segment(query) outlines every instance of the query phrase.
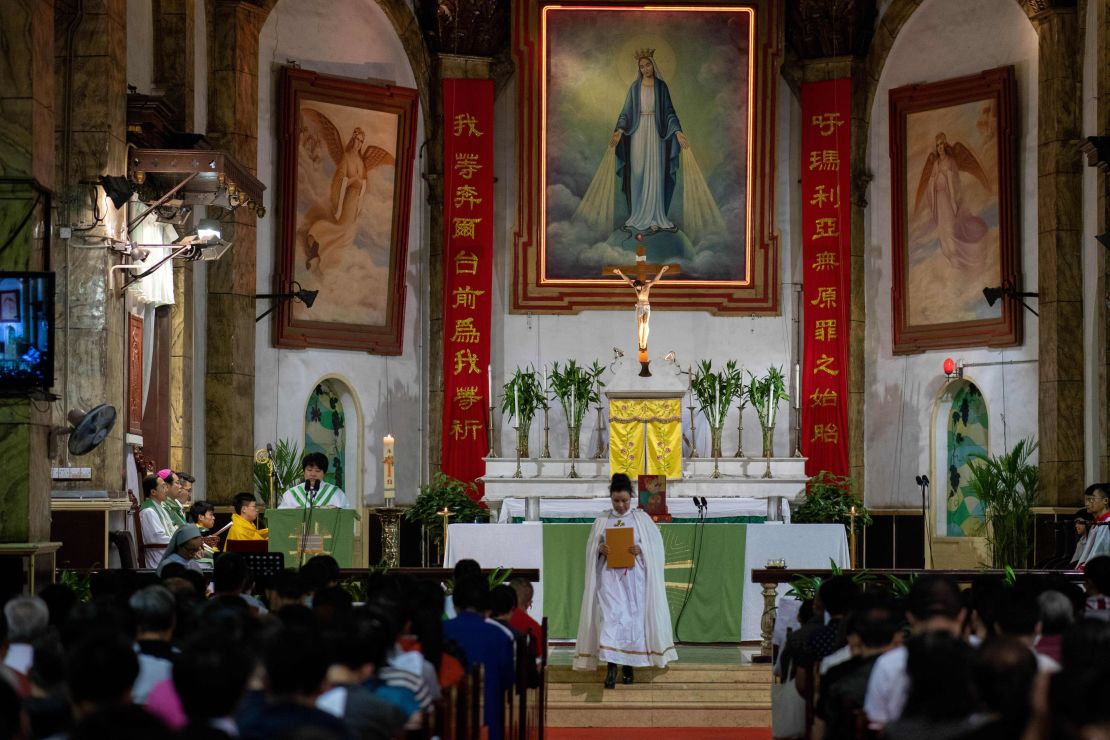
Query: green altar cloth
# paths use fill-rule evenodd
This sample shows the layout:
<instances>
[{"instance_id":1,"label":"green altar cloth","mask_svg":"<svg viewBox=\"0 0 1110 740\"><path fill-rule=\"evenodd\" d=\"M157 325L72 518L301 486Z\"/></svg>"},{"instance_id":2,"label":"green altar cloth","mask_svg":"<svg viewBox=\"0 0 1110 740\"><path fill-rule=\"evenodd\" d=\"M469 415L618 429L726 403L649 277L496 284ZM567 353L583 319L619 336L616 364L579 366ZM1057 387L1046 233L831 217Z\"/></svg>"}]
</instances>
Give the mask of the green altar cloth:
<instances>
[{"instance_id":1,"label":"green altar cloth","mask_svg":"<svg viewBox=\"0 0 1110 740\"><path fill-rule=\"evenodd\" d=\"M300 566L302 543L305 561L318 554L327 554L335 558L341 568L353 568L353 545L354 523L358 516L356 510L335 508L316 508L309 511L299 509L273 509L266 512L266 522L269 529L269 552L284 552L286 567L296 568Z\"/></svg>"},{"instance_id":2,"label":"green altar cloth","mask_svg":"<svg viewBox=\"0 0 1110 740\"><path fill-rule=\"evenodd\" d=\"M681 524L660 524L665 553L664 575L675 640L685 642L740 642L746 534L746 524L715 524L708 526ZM590 528L589 524L543 524L543 590L544 610L549 622L549 634L554 638L572 638L576 637L585 573L585 550ZM683 610L683 602L688 592L690 596ZM695 586L690 588L691 577Z\"/></svg>"}]
</instances>

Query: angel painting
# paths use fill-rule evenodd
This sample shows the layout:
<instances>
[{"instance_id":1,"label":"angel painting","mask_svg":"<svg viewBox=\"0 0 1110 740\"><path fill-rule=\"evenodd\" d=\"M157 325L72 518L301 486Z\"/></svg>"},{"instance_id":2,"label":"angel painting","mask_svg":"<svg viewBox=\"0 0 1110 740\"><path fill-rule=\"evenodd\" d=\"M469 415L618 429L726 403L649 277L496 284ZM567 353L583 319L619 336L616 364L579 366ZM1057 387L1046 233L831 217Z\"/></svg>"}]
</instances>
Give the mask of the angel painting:
<instances>
[{"instance_id":1,"label":"angel painting","mask_svg":"<svg viewBox=\"0 0 1110 740\"><path fill-rule=\"evenodd\" d=\"M972 151L961 142L949 144L945 133L941 132L935 136L934 150L928 155L918 183L913 209L915 218L920 214L923 200L927 202L928 214L923 226L934 229L942 253L953 268L978 270L986 263L988 246L983 242L988 230L986 222L967 208L963 197L960 173L964 172L975 178L988 193L992 190L990 181L983 167Z\"/></svg>"},{"instance_id":2,"label":"angel painting","mask_svg":"<svg viewBox=\"0 0 1110 740\"><path fill-rule=\"evenodd\" d=\"M319 293L311 305L298 301L284 302L276 312L274 346L303 348L314 347L400 354L402 345L412 173L418 96L415 89L329 76L309 70L283 66L280 81L280 176L278 180L282 213L279 263L275 266L276 292L287 293L295 286Z\"/></svg>"},{"instance_id":3,"label":"angel painting","mask_svg":"<svg viewBox=\"0 0 1110 740\"><path fill-rule=\"evenodd\" d=\"M307 215L307 227L303 244L305 270L319 269L329 253L349 248L353 242L366 197L369 175L376 167L394 165L394 157L382 147L366 144L366 135L361 127L355 125L345 145L337 127L328 116L319 110L306 106L301 108L303 145L315 152L322 143L335 167L326 201L316 204ZM312 157L317 162L322 158Z\"/></svg>"}]
</instances>

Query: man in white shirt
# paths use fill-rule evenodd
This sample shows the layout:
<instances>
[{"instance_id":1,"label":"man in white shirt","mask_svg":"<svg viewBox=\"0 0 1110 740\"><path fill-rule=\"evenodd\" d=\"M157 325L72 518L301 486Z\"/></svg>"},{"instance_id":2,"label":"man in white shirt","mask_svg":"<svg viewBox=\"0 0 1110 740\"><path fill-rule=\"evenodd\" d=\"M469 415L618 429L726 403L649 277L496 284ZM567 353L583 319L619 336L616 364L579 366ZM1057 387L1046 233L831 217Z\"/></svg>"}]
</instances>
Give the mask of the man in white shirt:
<instances>
[{"instance_id":1,"label":"man in white shirt","mask_svg":"<svg viewBox=\"0 0 1110 740\"><path fill-rule=\"evenodd\" d=\"M1079 555L1076 567L1079 570L1084 570L1087 562L1099 556L1110 555L1110 485L1102 483L1095 483L1086 489L1084 495L1085 506L1088 513L1094 518L1094 523L1088 529L1087 542L1083 552Z\"/></svg>"},{"instance_id":2,"label":"man in white shirt","mask_svg":"<svg viewBox=\"0 0 1110 740\"><path fill-rule=\"evenodd\" d=\"M912 633L919 634L935 631L947 631L959 637L966 614L957 584L950 576L929 574L918 578L911 587L907 599L907 616ZM907 648L903 645L884 653L876 662L869 678L864 705L864 710L873 729L881 729L901 716L909 692L909 678L907 672Z\"/></svg>"},{"instance_id":3,"label":"man in white shirt","mask_svg":"<svg viewBox=\"0 0 1110 740\"><path fill-rule=\"evenodd\" d=\"M3 665L24 676L28 675L33 663L33 642L47 632L49 621L49 611L47 605L41 598L33 596L19 596L7 602L4 606L3 612L8 628L8 638L9 644L7 653L4 657Z\"/></svg>"},{"instance_id":4,"label":"man in white shirt","mask_svg":"<svg viewBox=\"0 0 1110 740\"><path fill-rule=\"evenodd\" d=\"M299 508L321 508L325 507L346 508L353 508L342 489L323 480L329 465L327 457L321 453L315 452L305 456L303 460L303 469L304 481L284 492L278 504L278 509Z\"/></svg>"},{"instance_id":5,"label":"man in white shirt","mask_svg":"<svg viewBox=\"0 0 1110 740\"><path fill-rule=\"evenodd\" d=\"M149 475L143 479L143 488L146 499L140 509L140 519L144 545L162 545L163 547L156 547L146 550L144 568L157 568L162 558L164 546L169 543L175 527L169 514L162 505L168 493L168 487L164 479L157 475Z\"/></svg>"}]
</instances>

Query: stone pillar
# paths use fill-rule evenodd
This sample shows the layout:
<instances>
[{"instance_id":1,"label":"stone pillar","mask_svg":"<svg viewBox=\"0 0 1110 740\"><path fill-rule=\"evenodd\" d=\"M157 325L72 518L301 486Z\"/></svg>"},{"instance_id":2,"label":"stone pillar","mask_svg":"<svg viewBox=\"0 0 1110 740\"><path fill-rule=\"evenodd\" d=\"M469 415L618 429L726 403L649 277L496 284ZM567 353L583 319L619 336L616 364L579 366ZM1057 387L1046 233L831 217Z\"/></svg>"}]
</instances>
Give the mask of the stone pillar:
<instances>
[{"instance_id":1,"label":"stone pillar","mask_svg":"<svg viewBox=\"0 0 1110 740\"><path fill-rule=\"evenodd\" d=\"M169 466L176 471L192 471L193 392L193 324L192 317L193 267L191 263L175 261L173 266L174 292L175 301L170 311L169 412Z\"/></svg>"},{"instance_id":2,"label":"stone pillar","mask_svg":"<svg viewBox=\"0 0 1110 740\"><path fill-rule=\"evenodd\" d=\"M1039 37L1038 186L1039 400L1039 453L1043 504L1060 506L1081 505L1084 485L1084 421L1081 198L1081 158L1078 148L1081 123L1081 68L1076 49L1082 45L1077 9L1065 6L1046 8L1032 16Z\"/></svg>"},{"instance_id":3,"label":"stone pillar","mask_svg":"<svg viewBox=\"0 0 1110 740\"><path fill-rule=\"evenodd\" d=\"M98 215L104 220L83 235L94 242L98 235L122 236L126 228L126 211L115 209L101 191L93 190L87 183L102 175L126 174L126 0L85 0L81 3L57 1L55 5L55 82L58 105L54 118L57 141L56 222L58 226L93 226ZM52 244L52 263L57 275L56 387L62 400L52 406L54 424L65 425L65 414L72 408L88 409L103 402L115 407L120 417L107 439L92 452L79 458L69 458L63 439L56 462L92 467L92 480L72 485L77 488L102 489L121 495L124 487L127 331L125 298L109 282L109 268L119 261L110 250L77 248L79 238L68 240L55 239ZM98 198L95 209L90 194Z\"/></svg>"},{"instance_id":4,"label":"stone pillar","mask_svg":"<svg viewBox=\"0 0 1110 740\"><path fill-rule=\"evenodd\" d=\"M156 41L154 49L152 82L154 87L163 91L166 101L175 109L174 125L181 131L190 131L193 118L194 62L195 55L194 0L153 0L153 28Z\"/></svg>"},{"instance_id":5,"label":"stone pillar","mask_svg":"<svg viewBox=\"0 0 1110 740\"><path fill-rule=\"evenodd\" d=\"M1086 402L1095 404L1098 435L1096 478L1102 481L1110 480L1110 378L1110 342L1107 337L1110 321L1110 251L1097 243L1089 247L1096 250L1098 263L1101 267L1096 283L1096 294L1100 299L1095 304L1096 330L1095 342L1092 351L1096 353L1098 372L1095 381L1095 395ZM1096 18L1097 26L1096 33L1098 53L1097 64L1097 131L1090 133L1107 134L1110 130L1110 8L1104 3L1099 3ZM1110 180L1100 176L1098 180L1098 234L1110 230Z\"/></svg>"},{"instance_id":6,"label":"stone pillar","mask_svg":"<svg viewBox=\"0 0 1110 740\"><path fill-rule=\"evenodd\" d=\"M253 490L255 346L256 224L254 213L243 207L223 222L223 238L234 245L220 260L207 265L208 296L206 338L205 419L207 499L216 503L228 503L237 491ZM272 3L265 8L244 0L208 0L208 138L218 147L227 151L252 172L256 172L259 68L258 50L259 34Z\"/></svg>"},{"instance_id":7,"label":"stone pillar","mask_svg":"<svg viewBox=\"0 0 1110 740\"><path fill-rule=\"evenodd\" d=\"M54 184L54 65L52 41L54 35L53 0L18 0L6 4L0 19L0 63L7 72L0 76L0 114L6 133L0 137L0 173L5 181L0 187L0 229L5 235L30 213L30 219L8 247L0 253L0 270L40 270L45 267L44 234L48 206L33 183L49 190ZM49 531L50 465L46 452L50 419L48 406L26 399L0 399L0 542L46 541Z\"/></svg>"}]
</instances>

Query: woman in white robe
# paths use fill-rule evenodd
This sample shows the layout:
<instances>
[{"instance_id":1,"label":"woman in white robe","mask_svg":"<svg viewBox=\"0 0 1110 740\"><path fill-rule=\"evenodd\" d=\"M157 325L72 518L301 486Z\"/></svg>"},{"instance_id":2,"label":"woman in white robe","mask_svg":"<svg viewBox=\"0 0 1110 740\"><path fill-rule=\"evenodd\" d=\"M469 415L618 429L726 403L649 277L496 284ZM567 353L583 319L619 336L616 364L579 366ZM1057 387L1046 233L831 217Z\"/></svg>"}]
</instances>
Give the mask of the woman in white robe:
<instances>
[{"instance_id":1,"label":"woman in white robe","mask_svg":"<svg viewBox=\"0 0 1110 740\"><path fill-rule=\"evenodd\" d=\"M595 519L587 544L585 582L573 670L594 671L601 660L608 664L605 687L615 687L617 665L623 666L623 684L633 684L633 667L662 667L677 659L663 577L664 556L662 538L654 522L641 510L631 508L632 486L628 476L618 473L613 476L610 487L612 510ZM607 567L608 549L605 542L607 528L632 527L634 531L633 546L629 549L634 558L633 567L613 569Z\"/></svg>"}]
</instances>

